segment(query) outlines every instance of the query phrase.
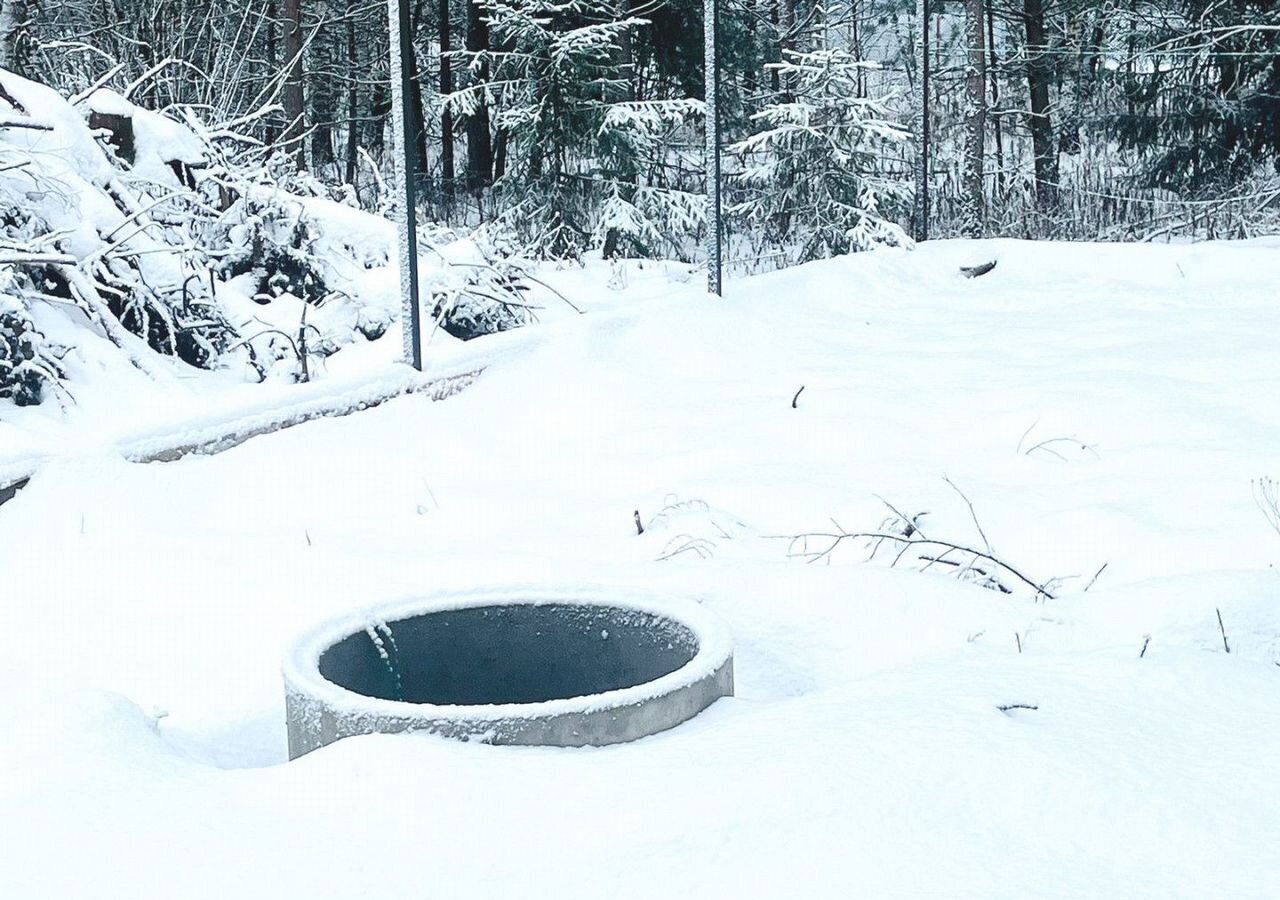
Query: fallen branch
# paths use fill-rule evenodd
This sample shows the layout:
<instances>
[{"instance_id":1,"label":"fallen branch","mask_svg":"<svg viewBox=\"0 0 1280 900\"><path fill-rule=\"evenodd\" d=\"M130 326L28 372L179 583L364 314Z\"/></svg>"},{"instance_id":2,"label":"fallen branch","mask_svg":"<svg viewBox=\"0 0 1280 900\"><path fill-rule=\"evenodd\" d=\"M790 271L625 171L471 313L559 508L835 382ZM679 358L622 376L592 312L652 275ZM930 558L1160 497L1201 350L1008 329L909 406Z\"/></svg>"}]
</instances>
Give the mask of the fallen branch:
<instances>
[{"instance_id":1,"label":"fallen branch","mask_svg":"<svg viewBox=\"0 0 1280 900\"><path fill-rule=\"evenodd\" d=\"M882 542L891 542L902 546L904 552L913 546L932 546L967 554L977 559L985 560L1014 577L1035 591L1036 595L1051 599L1057 599L1049 587L1050 582L1039 583L1011 565L984 551L947 541L875 532L843 532L839 533L814 533L795 536L792 543L814 539L830 540L830 544L824 549L814 552L803 551L798 553L789 550L789 555L805 559L811 563L829 557L834 550L846 540L857 539ZM901 552L894 562L895 566L903 554Z\"/></svg>"},{"instance_id":2,"label":"fallen branch","mask_svg":"<svg viewBox=\"0 0 1280 900\"><path fill-rule=\"evenodd\" d=\"M1094 575L1089 582L1084 588L1082 592L1087 592L1094 584L1103 572L1109 565L1109 561L1101 566Z\"/></svg>"},{"instance_id":3,"label":"fallen branch","mask_svg":"<svg viewBox=\"0 0 1280 900\"><path fill-rule=\"evenodd\" d=\"M33 120L11 119L0 119L0 129L21 129L48 132L54 132L54 127L50 124Z\"/></svg>"},{"instance_id":4,"label":"fallen branch","mask_svg":"<svg viewBox=\"0 0 1280 900\"><path fill-rule=\"evenodd\" d=\"M78 263L76 257L60 254L21 253L13 254L7 254L0 251L0 265L33 265L37 266L52 265L75 267Z\"/></svg>"}]
</instances>

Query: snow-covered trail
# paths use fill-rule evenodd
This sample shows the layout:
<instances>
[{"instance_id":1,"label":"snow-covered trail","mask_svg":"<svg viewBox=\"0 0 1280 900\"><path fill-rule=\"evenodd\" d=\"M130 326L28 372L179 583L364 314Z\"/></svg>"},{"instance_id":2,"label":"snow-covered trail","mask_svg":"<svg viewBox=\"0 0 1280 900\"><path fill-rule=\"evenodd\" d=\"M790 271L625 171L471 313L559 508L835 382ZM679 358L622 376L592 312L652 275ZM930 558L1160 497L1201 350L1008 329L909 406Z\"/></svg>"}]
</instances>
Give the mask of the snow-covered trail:
<instances>
[{"instance_id":1,"label":"snow-covered trail","mask_svg":"<svg viewBox=\"0 0 1280 900\"><path fill-rule=\"evenodd\" d=\"M1280 368L1272 337L1280 331L1280 252L1268 245L1076 246L934 243L916 252L863 255L731 284L723 303L648 271L617 295L600 289L600 270L548 276L594 311L500 340L480 381L444 404L408 397L351 418L314 422L211 457L141 467L89 449L56 460L0 512L0 696L8 721L0 741L0 895L17 897L436 896L1272 897L1280 867L1280 581L1272 569L1280 544L1256 506L1250 479L1280 472ZM288 641L317 619L369 603L458 585L618 585L703 601L729 622L737 644L738 695L675 731L625 747L580 751L484 748L419 737L355 738L285 765L279 663ZM1056 601L997 594L947 577L865 565L862 546L841 547L829 566L787 557L786 534L879 525L886 499L950 539L979 542L967 507L942 476L966 493L997 553L1039 579L1070 576ZM999 256L997 270L973 282L956 268ZM1233 653L1223 654L1216 610L1220 609Z\"/></svg>"}]
</instances>

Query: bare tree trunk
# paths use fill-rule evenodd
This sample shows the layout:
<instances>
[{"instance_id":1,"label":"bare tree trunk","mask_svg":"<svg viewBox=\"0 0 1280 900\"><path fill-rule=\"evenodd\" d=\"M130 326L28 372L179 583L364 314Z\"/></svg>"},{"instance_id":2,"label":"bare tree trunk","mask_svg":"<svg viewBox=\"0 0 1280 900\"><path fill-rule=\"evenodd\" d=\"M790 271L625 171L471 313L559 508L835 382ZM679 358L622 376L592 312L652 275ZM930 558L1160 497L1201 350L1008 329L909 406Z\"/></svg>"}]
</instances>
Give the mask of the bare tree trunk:
<instances>
[{"instance_id":1,"label":"bare tree trunk","mask_svg":"<svg viewBox=\"0 0 1280 900\"><path fill-rule=\"evenodd\" d=\"M983 170L985 151L986 83L985 73L986 65L984 8L983 0L965 0L966 78L965 126L963 172L964 211L962 229L966 237L981 237L985 231L985 211Z\"/></svg>"},{"instance_id":2,"label":"bare tree trunk","mask_svg":"<svg viewBox=\"0 0 1280 900\"><path fill-rule=\"evenodd\" d=\"M787 53L796 49L795 37L796 21L796 0L779 0L780 11L779 16L780 48L780 55L784 60ZM790 92L790 78L782 77L780 86L783 93Z\"/></svg>"},{"instance_id":3,"label":"bare tree trunk","mask_svg":"<svg viewBox=\"0 0 1280 900\"><path fill-rule=\"evenodd\" d=\"M270 82L280 72L282 64L279 55L277 0L268 0L265 11L266 19L266 70L263 76L263 81ZM280 136L281 132L278 116L273 115L265 122L265 137L268 145L274 144Z\"/></svg>"},{"instance_id":4,"label":"bare tree trunk","mask_svg":"<svg viewBox=\"0 0 1280 900\"><path fill-rule=\"evenodd\" d=\"M849 14L850 18L850 25L849 46L855 60L860 62L864 59L860 29L860 7L859 0L850 0ZM867 87L864 70L859 69L857 73L857 97L862 98L867 98Z\"/></svg>"},{"instance_id":5,"label":"bare tree trunk","mask_svg":"<svg viewBox=\"0 0 1280 900\"><path fill-rule=\"evenodd\" d=\"M1133 84L1135 76L1135 62L1137 47L1137 0L1130 0L1129 5L1126 71L1126 107L1128 116L1131 121L1135 115L1135 106L1133 90Z\"/></svg>"},{"instance_id":6,"label":"bare tree trunk","mask_svg":"<svg viewBox=\"0 0 1280 900\"><path fill-rule=\"evenodd\" d=\"M346 36L346 51L349 76L347 97L348 119L345 152L345 183L355 186L356 177L360 127L359 116L359 81L357 74L360 70L359 51L355 16L356 6L354 0L349 0L347 7Z\"/></svg>"},{"instance_id":7,"label":"bare tree trunk","mask_svg":"<svg viewBox=\"0 0 1280 900\"><path fill-rule=\"evenodd\" d=\"M1005 176L1004 168L1003 117L1000 107L999 60L995 32L993 2L988 2L986 12L986 22L989 53L989 68L991 99L991 115L993 119L996 157L996 172L994 182L994 195L998 198L1003 195Z\"/></svg>"},{"instance_id":8,"label":"bare tree trunk","mask_svg":"<svg viewBox=\"0 0 1280 900\"><path fill-rule=\"evenodd\" d=\"M306 167L305 144L303 140L305 129L305 104L303 62L303 38L301 0L283 0L284 32L284 65L288 68L282 98L286 123L283 139L284 150L294 156L299 170Z\"/></svg>"},{"instance_id":9,"label":"bare tree trunk","mask_svg":"<svg viewBox=\"0 0 1280 900\"><path fill-rule=\"evenodd\" d=\"M623 103L636 100L634 72L634 60L632 36L629 28L622 31L614 55L614 62L621 85L612 98ZM620 254L625 255L626 248L622 247L623 233L616 227L610 227L606 233L602 251L604 258L610 259ZM634 189L638 182L638 172L631 170L618 171L618 184L627 186L621 190L625 200L630 201L634 198ZM614 0L614 16L616 21L625 21L630 13L630 0Z\"/></svg>"},{"instance_id":10,"label":"bare tree trunk","mask_svg":"<svg viewBox=\"0 0 1280 900\"><path fill-rule=\"evenodd\" d=\"M916 142L914 236L917 241L929 240L930 199L929 192L930 160L930 69L932 62L929 57L930 29L930 0L916 0L918 31L916 38L916 61L919 95L916 106Z\"/></svg>"},{"instance_id":11,"label":"bare tree trunk","mask_svg":"<svg viewBox=\"0 0 1280 900\"><path fill-rule=\"evenodd\" d=\"M466 117L465 126L467 138L467 186L471 191L478 192L492 185L496 175L489 111L487 103L482 98L473 113ZM490 50L490 37L488 24L477 0L467 0L468 15L466 49L472 53L482 53ZM486 63L473 69L473 78L480 83L488 81L489 69Z\"/></svg>"},{"instance_id":12,"label":"bare tree trunk","mask_svg":"<svg viewBox=\"0 0 1280 900\"><path fill-rule=\"evenodd\" d=\"M1030 99L1030 126L1033 148L1037 203L1042 211L1050 209L1056 201L1056 184L1058 180L1057 154L1054 142L1050 108L1050 90L1051 67L1047 50L1042 0L1024 0L1024 16L1027 30L1028 62L1027 76Z\"/></svg>"},{"instance_id":13,"label":"bare tree trunk","mask_svg":"<svg viewBox=\"0 0 1280 900\"><path fill-rule=\"evenodd\" d=\"M415 50L407 61L407 65L411 82L411 104L413 120L412 125L413 134L408 138L413 140L417 156L417 171L420 177L426 177L430 170L428 152L425 104L421 69L416 51L418 35L422 32L423 2L419 0L414 6L411 18L411 42Z\"/></svg>"},{"instance_id":14,"label":"bare tree trunk","mask_svg":"<svg viewBox=\"0 0 1280 900\"><path fill-rule=\"evenodd\" d=\"M770 8L770 20L775 35L780 35L780 6L787 0L772 0ZM771 86L773 93L778 93L781 89L780 76L778 70L775 68L770 70ZM778 44L779 52L779 58L781 55L781 39Z\"/></svg>"},{"instance_id":15,"label":"bare tree trunk","mask_svg":"<svg viewBox=\"0 0 1280 900\"><path fill-rule=\"evenodd\" d=\"M22 74L23 68L18 46L27 17L27 0L0 0L0 68Z\"/></svg>"},{"instance_id":16,"label":"bare tree trunk","mask_svg":"<svg viewBox=\"0 0 1280 900\"><path fill-rule=\"evenodd\" d=\"M317 23L308 45L307 86L309 113L307 120L310 125L311 166L314 171L320 171L336 161L334 132L338 114L338 46L332 32L330 0L312 0L311 10Z\"/></svg>"},{"instance_id":17,"label":"bare tree trunk","mask_svg":"<svg viewBox=\"0 0 1280 900\"><path fill-rule=\"evenodd\" d=\"M444 102L441 114L442 146L441 154L442 174L441 196L446 220L448 220L455 179L455 161L453 131L453 115L452 108ZM440 52L439 85L441 97L446 97L453 92L454 88L450 54L451 42L450 0L439 0L439 40Z\"/></svg>"}]
</instances>

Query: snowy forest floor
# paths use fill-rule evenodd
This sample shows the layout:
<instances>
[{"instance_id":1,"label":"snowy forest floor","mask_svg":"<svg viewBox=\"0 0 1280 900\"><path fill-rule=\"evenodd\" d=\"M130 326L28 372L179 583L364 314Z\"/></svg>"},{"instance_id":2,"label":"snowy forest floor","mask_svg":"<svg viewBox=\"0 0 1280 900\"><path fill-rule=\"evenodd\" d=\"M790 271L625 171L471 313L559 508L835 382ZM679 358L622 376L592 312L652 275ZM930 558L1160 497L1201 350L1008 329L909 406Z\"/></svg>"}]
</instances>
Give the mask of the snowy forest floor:
<instances>
[{"instance_id":1,"label":"snowy forest floor","mask_svg":"<svg viewBox=\"0 0 1280 900\"><path fill-rule=\"evenodd\" d=\"M1280 538L1260 509L1251 480L1280 474L1280 251L1265 243L1165 247L943 242L729 282L726 300L712 301L675 266L630 267L628 287L608 290L604 268L546 274L588 313L429 353L434 371L486 366L476 384L444 403L411 396L351 417L309 423L213 456L129 465L105 436L106 406L65 428L37 418L22 435L51 460L0 514L0 896L16 898L689 897L1274 897L1280 858ZM496 748L415 736L353 738L286 764L280 662L289 641L318 620L372 603L455 587L532 585L648 591L702 602L726 620L735 638L737 694L671 733L603 750ZM1053 599L987 590L944 569L893 568L852 540L815 565L789 555L788 534L879 527L888 501L940 537L980 545L969 507L945 477L965 493L998 556L1039 581L1064 578ZM999 257L991 274L966 281L957 268Z\"/></svg>"}]
</instances>

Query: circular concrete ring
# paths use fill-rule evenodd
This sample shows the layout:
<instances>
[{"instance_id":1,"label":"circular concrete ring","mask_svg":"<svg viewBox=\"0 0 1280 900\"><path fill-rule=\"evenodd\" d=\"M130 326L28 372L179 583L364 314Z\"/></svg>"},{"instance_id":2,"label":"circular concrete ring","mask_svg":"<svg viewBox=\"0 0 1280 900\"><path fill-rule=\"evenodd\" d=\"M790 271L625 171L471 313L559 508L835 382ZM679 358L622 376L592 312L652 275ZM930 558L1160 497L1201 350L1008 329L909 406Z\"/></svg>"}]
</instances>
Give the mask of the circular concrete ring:
<instances>
[{"instance_id":1,"label":"circular concrete ring","mask_svg":"<svg viewBox=\"0 0 1280 900\"><path fill-rule=\"evenodd\" d=\"M599 746L633 740L678 726L733 690L733 658L725 627L697 603L667 604L648 600L527 591L449 594L403 602L329 622L301 638L285 661L284 674L290 760L350 735L415 731L489 743L558 746Z\"/></svg>"}]
</instances>

